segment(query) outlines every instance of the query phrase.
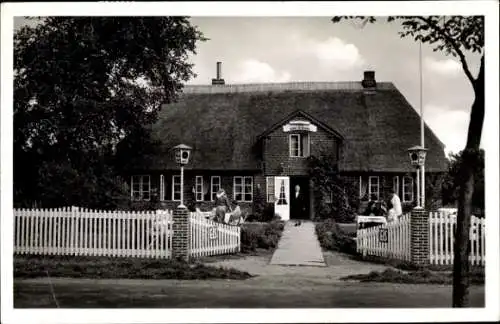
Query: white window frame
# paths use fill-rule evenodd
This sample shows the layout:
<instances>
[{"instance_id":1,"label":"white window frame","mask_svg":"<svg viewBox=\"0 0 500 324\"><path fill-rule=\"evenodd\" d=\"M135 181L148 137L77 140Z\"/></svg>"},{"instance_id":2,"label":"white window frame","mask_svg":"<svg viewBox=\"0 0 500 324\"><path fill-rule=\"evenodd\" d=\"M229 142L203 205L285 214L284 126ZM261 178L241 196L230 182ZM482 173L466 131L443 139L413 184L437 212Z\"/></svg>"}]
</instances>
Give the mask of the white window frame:
<instances>
[{"instance_id":1,"label":"white window frame","mask_svg":"<svg viewBox=\"0 0 500 324\"><path fill-rule=\"evenodd\" d=\"M399 196L399 176L393 176L393 181L392 188L397 195Z\"/></svg>"},{"instance_id":2,"label":"white window frame","mask_svg":"<svg viewBox=\"0 0 500 324\"><path fill-rule=\"evenodd\" d=\"M136 201L150 201L151 197L151 180L150 175L132 175L131 178L131 200ZM134 190L134 177L138 178L139 182L139 190ZM144 178L145 178L147 177L148 186L148 190L146 191L143 190ZM149 197L148 199L144 199L143 197L145 192L147 192Z\"/></svg>"},{"instance_id":3,"label":"white window frame","mask_svg":"<svg viewBox=\"0 0 500 324\"><path fill-rule=\"evenodd\" d=\"M211 181L210 186L211 192L210 197L211 201L215 201L216 196L215 198L216 193L220 190L221 186L221 180L220 176L211 176ZM216 184L217 188L217 189L214 190L214 187ZM214 182L215 179L218 179L217 183Z\"/></svg>"},{"instance_id":4,"label":"white window frame","mask_svg":"<svg viewBox=\"0 0 500 324\"><path fill-rule=\"evenodd\" d=\"M295 133L293 134L289 134L289 156L295 158L304 158L309 156L310 154L310 137L308 133ZM292 137L297 137L298 149L298 155L295 155L291 152L293 152L292 143ZM302 146L302 140L305 135L307 138L307 151L306 148Z\"/></svg>"},{"instance_id":5,"label":"white window frame","mask_svg":"<svg viewBox=\"0 0 500 324\"><path fill-rule=\"evenodd\" d=\"M274 180L275 180L273 176L267 176L266 179L266 201L269 203L274 203L275 199L275 187ZM271 199L270 200L270 195L273 198ZM270 190L270 187L272 187L272 190Z\"/></svg>"},{"instance_id":6,"label":"white window frame","mask_svg":"<svg viewBox=\"0 0 500 324\"><path fill-rule=\"evenodd\" d=\"M172 175L172 185L171 200L174 201L180 201L181 199L181 192L182 188L180 188L181 186L181 176L179 175ZM175 199L176 189L176 185L180 186L179 187L179 189L177 192L179 195L179 199ZM176 183L176 179L178 179L178 183Z\"/></svg>"},{"instance_id":7,"label":"white window frame","mask_svg":"<svg viewBox=\"0 0 500 324\"><path fill-rule=\"evenodd\" d=\"M165 181L164 176L162 173L160 176L160 201L164 201L165 199Z\"/></svg>"},{"instance_id":8,"label":"white window frame","mask_svg":"<svg viewBox=\"0 0 500 324\"><path fill-rule=\"evenodd\" d=\"M413 177L407 176L403 176L403 183L402 198L403 202L413 202L414 200L414 181ZM410 179L411 187L410 185L411 191L411 200L406 200L406 187L407 183L408 182L404 181L408 179Z\"/></svg>"},{"instance_id":9,"label":"white window frame","mask_svg":"<svg viewBox=\"0 0 500 324\"><path fill-rule=\"evenodd\" d=\"M196 176L195 179L195 200L198 202L204 201L203 179L203 176Z\"/></svg>"},{"instance_id":10,"label":"white window frame","mask_svg":"<svg viewBox=\"0 0 500 324\"><path fill-rule=\"evenodd\" d=\"M233 198L239 202L253 202L253 177L251 176L234 176L233 179ZM241 188L242 200L238 200L236 198L236 187L237 189L236 181L237 179L241 179L241 185L237 185L242 187ZM251 186L250 192L246 192L247 185L245 183L247 178L251 180L250 188ZM249 200L245 200L245 196L250 193L251 199Z\"/></svg>"},{"instance_id":11,"label":"white window frame","mask_svg":"<svg viewBox=\"0 0 500 324\"><path fill-rule=\"evenodd\" d=\"M376 192L372 192L372 179L377 179L377 184L376 182L377 188L377 193L376 191L377 200L381 199L380 198L380 194L379 196L380 190L380 185L379 176L369 176L368 187L368 193L369 199L371 199L371 195L375 193Z\"/></svg>"},{"instance_id":12,"label":"white window frame","mask_svg":"<svg viewBox=\"0 0 500 324\"><path fill-rule=\"evenodd\" d=\"M359 197L360 199L363 198L362 185L362 176L359 176Z\"/></svg>"}]
</instances>

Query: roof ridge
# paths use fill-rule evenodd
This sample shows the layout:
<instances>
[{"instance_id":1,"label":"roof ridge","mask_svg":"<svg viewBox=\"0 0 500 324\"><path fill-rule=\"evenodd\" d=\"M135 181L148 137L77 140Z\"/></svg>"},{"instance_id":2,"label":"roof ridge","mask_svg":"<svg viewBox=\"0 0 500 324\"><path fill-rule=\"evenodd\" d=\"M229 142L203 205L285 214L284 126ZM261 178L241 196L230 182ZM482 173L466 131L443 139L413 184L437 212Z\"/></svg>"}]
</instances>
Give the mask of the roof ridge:
<instances>
[{"instance_id":1,"label":"roof ridge","mask_svg":"<svg viewBox=\"0 0 500 324\"><path fill-rule=\"evenodd\" d=\"M295 81L291 82L269 83L249 83L235 84L213 85L209 84L201 85L185 85L182 92L186 94L197 93L215 93L248 92L277 91L285 91L289 90L300 91L329 90L358 91L362 91L364 89L360 81ZM377 82L377 89L384 90L395 90L396 88L392 82Z\"/></svg>"}]
</instances>

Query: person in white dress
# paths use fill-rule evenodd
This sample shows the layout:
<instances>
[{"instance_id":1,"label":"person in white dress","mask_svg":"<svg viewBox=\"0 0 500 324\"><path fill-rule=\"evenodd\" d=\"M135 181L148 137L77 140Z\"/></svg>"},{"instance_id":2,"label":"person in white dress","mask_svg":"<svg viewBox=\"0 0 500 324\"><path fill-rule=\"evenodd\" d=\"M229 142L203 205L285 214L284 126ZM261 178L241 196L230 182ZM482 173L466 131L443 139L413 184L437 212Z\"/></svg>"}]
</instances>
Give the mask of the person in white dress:
<instances>
[{"instance_id":1,"label":"person in white dress","mask_svg":"<svg viewBox=\"0 0 500 324\"><path fill-rule=\"evenodd\" d=\"M402 214L402 208L400 199L397 195L393 189L391 192L391 197L390 202L391 208L389 209L388 216L388 221L394 221L398 219Z\"/></svg>"}]
</instances>

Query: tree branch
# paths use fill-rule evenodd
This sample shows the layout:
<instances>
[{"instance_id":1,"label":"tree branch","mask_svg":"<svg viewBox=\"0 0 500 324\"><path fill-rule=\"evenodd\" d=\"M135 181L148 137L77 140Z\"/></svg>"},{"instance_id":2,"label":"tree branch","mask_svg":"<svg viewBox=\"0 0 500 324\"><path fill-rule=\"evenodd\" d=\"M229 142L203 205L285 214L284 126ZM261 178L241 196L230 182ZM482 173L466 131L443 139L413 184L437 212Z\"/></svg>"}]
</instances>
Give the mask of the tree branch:
<instances>
[{"instance_id":1,"label":"tree branch","mask_svg":"<svg viewBox=\"0 0 500 324\"><path fill-rule=\"evenodd\" d=\"M434 22L431 19L419 16L415 17L421 20L431 27L443 37L445 41L449 43L450 45L455 51L459 57L463 69L472 86L475 87L475 79L472 75L468 66L465 56L461 50L458 44L446 33L444 29L440 27Z\"/></svg>"}]
</instances>

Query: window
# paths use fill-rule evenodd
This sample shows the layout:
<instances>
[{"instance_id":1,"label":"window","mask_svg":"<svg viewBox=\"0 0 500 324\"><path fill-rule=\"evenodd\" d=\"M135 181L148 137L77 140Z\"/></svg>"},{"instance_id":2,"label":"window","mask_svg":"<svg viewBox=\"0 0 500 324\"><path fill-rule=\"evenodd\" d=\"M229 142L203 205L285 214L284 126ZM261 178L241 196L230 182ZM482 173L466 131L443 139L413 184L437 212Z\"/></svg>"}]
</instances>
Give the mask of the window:
<instances>
[{"instance_id":1,"label":"window","mask_svg":"<svg viewBox=\"0 0 500 324\"><path fill-rule=\"evenodd\" d=\"M398 176L394 176L393 179L393 189L396 194L399 195L399 178Z\"/></svg>"},{"instance_id":2,"label":"window","mask_svg":"<svg viewBox=\"0 0 500 324\"><path fill-rule=\"evenodd\" d=\"M181 199L181 179L180 175L173 175L172 178L172 201L180 201Z\"/></svg>"},{"instance_id":3,"label":"window","mask_svg":"<svg viewBox=\"0 0 500 324\"><path fill-rule=\"evenodd\" d=\"M131 196L132 200L150 200L150 194L151 190L150 181L150 176L148 175L136 175L131 177Z\"/></svg>"},{"instance_id":4,"label":"window","mask_svg":"<svg viewBox=\"0 0 500 324\"><path fill-rule=\"evenodd\" d=\"M409 202L413 201L413 178L408 176L404 176L403 179L403 202Z\"/></svg>"},{"instance_id":5,"label":"window","mask_svg":"<svg viewBox=\"0 0 500 324\"><path fill-rule=\"evenodd\" d=\"M270 203L274 203L275 194L274 191L274 177L270 176L268 177L266 177L267 198L267 202Z\"/></svg>"},{"instance_id":6,"label":"window","mask_svg":"<svg viewBox=\"0 0 500 324\"><path fill-rule=\"evenodd\" d=\"M377 176L370 176L369 179L369 198L370 200L373 193L375 195L377 200L379 200L379 177Z\"/></svg>"},{"instance_id":7,"label":"window","mask_svg":"<svg viewBox=\"0 0 500 324\"><path fill-rule=\"evenodd\" d=\"M202 201L204 200L203 187L203 176L196 176L195 181L195 197L196 201Z\"/></svg>"},{"instance_id":8,"label":"window","mask_svg":"<svg viewBox=\"0 0 500 324\"><path fill-rule=\"evenodd\" d=\"M220 176L212 176L211 179L211 200L214 201L215 201L216 197L216 193L220 190L221 185L221 181Z\"/></svg>"},{"instance_id":9,"label":"window","mask_svg":"<svg viewBox=\"0 0 500 324\"><path fill-rule=\"evenodd\" d=\"M236 201L249 202L253 201L253 177L249 176L241 177L243 176L235 176L233 182L233 196Z\"/></svg>"},{"instance_id":10,"label":"window","mask_svg":"<svg viewBox=\"0 0 500 324\"><path fill-rule=\"evenodd\" d=\"M164 176L162 173L160 176L160 201L164 201L165 199L165 183Z\"/></svg>"},{"instance_id":11,"label":"window","mask_svg":"<svg viewBox=\"0 0 500 324\"><path fill-rule=\"evenodd\" d=\"M309 145L310 147L309 139L309 135L307 134L290 134L289 141L289 145L290 157L307 157L309 154Z\"/></svg>"}]
</instances>

